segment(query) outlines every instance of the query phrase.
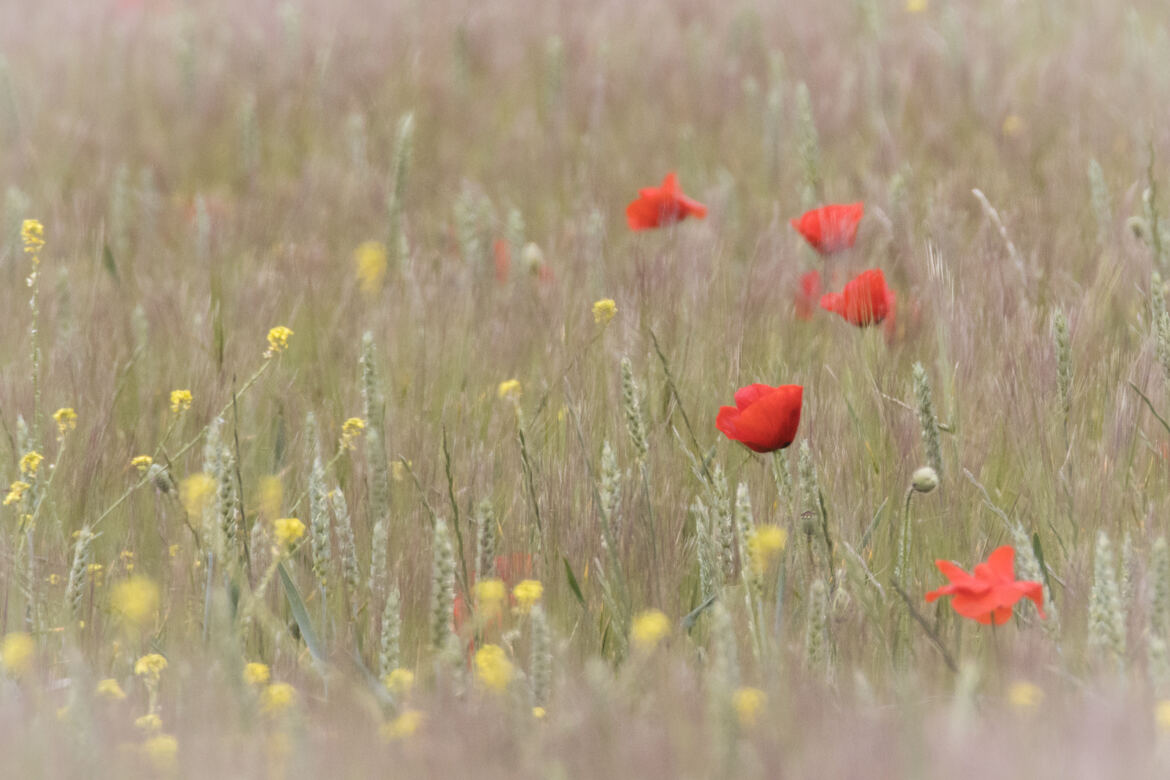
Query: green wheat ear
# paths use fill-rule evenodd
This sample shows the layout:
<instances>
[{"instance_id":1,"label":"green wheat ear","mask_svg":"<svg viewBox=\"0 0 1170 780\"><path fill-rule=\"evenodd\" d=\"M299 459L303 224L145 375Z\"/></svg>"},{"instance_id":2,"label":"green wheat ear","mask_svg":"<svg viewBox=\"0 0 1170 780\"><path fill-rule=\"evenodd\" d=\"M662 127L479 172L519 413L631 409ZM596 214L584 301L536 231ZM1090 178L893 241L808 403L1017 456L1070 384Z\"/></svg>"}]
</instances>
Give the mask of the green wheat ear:
<instances>
[{"instance_id":1,"label":"green wheat ear","mask_svg":"<svg viewBox=\"0 0 1170 780\"><path fill-rule=\"evenodd\" d=\"M379 660L380 676L383 677L400 666L401 609L400 594L396 584L389 587L382 614L381 623L379 649Z\"/></svg>"},{"instance_id":2,"label":"green wheat ear","mask_svg":"<svg viewBox=\"0 0 1170 780\"><path fill-rule=\"evenodd\" d=\"M928 463L940 481L945 477L943 462L939 428L933 405L931 384L924 367L919 361L913 365L913 383L922 437Z\"/></svg>"},{"instance_id":3,"label":"green wheat ear","mask_svg":"<svg viewBox=\"0 0 1170 780\"><path fill-rule=\"evenodd\" d=\"M1062 414L1067 424L1071 409L1073 370L1069 329L1065 315L1061 309L1057 309L1053 318L1053 335L1056 353L1058 374L1058 388Z\"/></svg>"},{"instance_id":4,"label":"green wheat ear","mask_svg":"<svg viewBox=\"0 0 1170 780\"><path fill-rule=\"evenodd\" d=\"M455 588L455 559L446 521L441 518L436 518L433 531L432 586L431 599L431 647L435 653L442 655L448 652L453 638L452 622Z\"/></svg>"},{"instance_id":5,"label":"green wheat ear","mask_svg":"<svg viewBox=\"0 0 1170 780\"><path fill-rule=\"evenodd\" d=\"M1093 581L1089 599L1088 646L1100 658L1108 658L1120 669L1124 667L1126 648L1126 617L1120 594L1111 544L1104 530L1098 532L1093 569Z\"/></svg>"}]
</instances>

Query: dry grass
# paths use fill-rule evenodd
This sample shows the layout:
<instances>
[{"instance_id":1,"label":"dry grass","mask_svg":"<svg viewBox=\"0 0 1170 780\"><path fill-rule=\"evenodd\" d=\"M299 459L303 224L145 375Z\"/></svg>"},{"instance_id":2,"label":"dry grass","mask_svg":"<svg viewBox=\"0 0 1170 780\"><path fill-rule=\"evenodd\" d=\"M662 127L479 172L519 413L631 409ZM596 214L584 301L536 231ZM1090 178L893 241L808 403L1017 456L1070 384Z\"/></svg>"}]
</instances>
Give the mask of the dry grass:
<instances>
[{"instance_id":1,"label":"dry grass","mask_svg":"<svg viewBox=\"0 0 1170 780\"><path fill-rule=\"evenodd\" d=\"M1155 253L1126 227L1153 175L1164 222L1168 217L1170 15L1162 0L933 1L919 14L892 0L721 4L595 2L362 3L6 3L0 14L0 189L6 190L0 246L1 473L19 478L18 415L52 464L58 455L51 410L70 405L79 413L33 532L40 625L26 622L26 537L11 506L0 515L0 635L32 630L38 650L30 672L0 682L0 776L148 774L134 720L148 705L133 660L152 649L168 657L158 707L184 776L365 776L390 765L403 775L632 776L1161 776L1170 758L1154 709L1170 692L1148 661L1152 542L1166 532L1170 438L1129 383L1170 414L1150 313ZM165 451L176 482L202 469L202 430L224 408L248 526L274 520L259 511L262 478L280 477L283 514L306 520L310 449L332 455L344 419L362 414L359 355L368 330L380 365L388 458L410 462L391 484L389 569L403 596L403 663L418 676L410 705L427 714L414 736L384 743L378 728L397 714L357 664L376 668L381 598L360 593L356 623L336 588L324 622L307 545L287 564L328 647L328 671L308 655L278 580L258 596L272 620L249 626L205 620L205 556L178 501L146 484L104 515L138 479L131 457ZM647 657L622 655L596 573L603 554L594 481L606 439L623 468L619 559L634 611L655 606L677 621L700 604L692 500L706 493L688 457L707 456L750 490L756 520L789 528L781 606L768 586L769 649L753 654L740 590L725 590L739 639L740 681L770 696L756 728L730 728L718 705L708 615ZM467 564L474 566L473 507L484 498L495 508L501 554L532 553L553 635L553 691L546 720L533 720L524 679L501 698L481 691L430 649L431 509L460 525ZM751 381L805 386L799 439L810 443L836 548L829 673L805 669L806 596L812 577L828 575L798 515L777 501L769 463L714 431L715 411ZM858 246L822 263L826 276L880 266L900 297L895 330L859 330L824 312L805 323L792 316L799 275L822 265L787 225L805 206L797 89L807 83L820 144L823 202L866 201ZM1052 576L1061 629L1045 634L1030 607L994 633L919 599L943 581L930 562L945 557L969 567L1012 537L963 470L987 487L992 501L1039 540ZM953 673L890 587L905 488L924 459L911 382L915 360L931 376L947 471L942 490L913 500L914 544L907 593L962 671ZM1119 550L1128 534L1128 646L1120 673L1087 648L1094 540L1103 528ZM410 255L372 296L361 292L351 253L364 240L388 240L396 125L411 111L417 128L402 214ZM711 215L647 234L627 231L622 208L670 169ZM327 474L349 501L363 574L368 571L372 527L369 453L360 444ZM48 235L40 269L41 418L35 419L26 261L18 241L23 218L41 219ZM146 631L130 633L110 610L109 588L134 570L162 586L162 613ZM92 560L104 568L85 588L80 629L63 604L75 530L102 517ZM645 487L625 428L618 363L625 355L642 387L650 443ZM289 715L265 719L237 671L257 659L299 691ZM544 274L528 273L516 245L508 279L498 280L490 243L505 236L512 208L545 256ZM1057 307L1069 317L1074 377L1067 429L1060 409L1051 321ZM542 528L539 549L513 412L495 388L516 377ZM490 200L481 256L466 257L454 205L462 198ZM265 333L276 324L293 328L289 349L230 404L264 360ZM1086 170L1099 161L1111 200L1101 242ZM527 621L509 615L504 642L529 672ZM1020 255L1016 263L971 189L985 192ZM1009 703L1019 679L1045 690L1035 711ZM113 704L93 699L94 683L115 677L130 696ZM619 311L607 328L593 323L590 304L611 296ZM174 388L190 388L194 407L177 419L167 400ZM232 588L250 593L260 573L238 572ZM656 336L678 389L674 396L652 339ZM319 442L306 441L307 413L317 416ZM585 606L572 593L565 564L581 582ZM869 545L850 556L880 511ZM199 202L211 227L201 248Z\"/></svg>"}]
</instances>

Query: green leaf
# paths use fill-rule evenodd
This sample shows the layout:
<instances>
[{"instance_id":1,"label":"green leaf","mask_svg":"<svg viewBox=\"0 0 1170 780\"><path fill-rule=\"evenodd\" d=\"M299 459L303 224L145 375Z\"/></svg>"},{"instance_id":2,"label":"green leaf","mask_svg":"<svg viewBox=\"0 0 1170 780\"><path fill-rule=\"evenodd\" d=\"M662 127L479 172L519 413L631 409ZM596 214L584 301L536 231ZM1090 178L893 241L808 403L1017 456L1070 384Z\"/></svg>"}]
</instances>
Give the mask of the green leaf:
<instances>
[{"instance_id":1,"label":"green leaf","mask_svg":"<svg viewBox=\"0 0 1170 780\"><path fill-rule=\"evenodd\" d=\"M707 599L683 618L681 623L684 630L689 631L695 623L700 615L716 601L716 594L712 593Z\"/></svg>"},{"instance_id":2,"label":"green leaf","mask_svg":"<svg viewBox=\"0 0 1170 780\"><path fill-rule=\"evenodd\" d=\"M566 556L562 555L562 558L568 583L572 591L576 597L582 608L586 608L586 602L581 589L568 561Z\"/></svg>"},{"instance_id":3,"label":"green leaf","mask_svg":"<svg viewBox=\"0 0 1170 780\"><path fill-rule=\"evenodd\" d=\"M103 245L102 259L103 265L113 278L116 283L120 281L113 253L108 244Z\"/></svg>"},{"instance_id":4,"label":"green leaf","mask_svg":"<svg viewBox=\"0 0 1170 780\"><path fill-rule=\"evenodd\" d=\"M311 622L303 600L282 562L277 567L291 611L302 636L310 652L315 660L321 664L325 664L325 658Z\"/></svg>"}]
</instances>

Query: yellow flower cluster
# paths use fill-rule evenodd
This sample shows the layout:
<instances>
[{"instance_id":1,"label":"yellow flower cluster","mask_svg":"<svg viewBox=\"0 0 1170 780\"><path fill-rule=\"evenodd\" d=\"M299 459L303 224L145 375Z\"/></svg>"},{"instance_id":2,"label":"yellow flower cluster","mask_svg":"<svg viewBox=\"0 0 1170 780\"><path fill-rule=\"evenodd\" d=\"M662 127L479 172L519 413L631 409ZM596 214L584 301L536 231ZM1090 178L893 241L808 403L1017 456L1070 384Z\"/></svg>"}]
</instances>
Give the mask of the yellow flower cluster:
<instances>
[{"instance_id":1,"label":"yellow flower cluster","mask_svg":"<svg viewBox=\"0 0 1170 780\"><path fill-rule=\"evenodd\" d=\"M117 680L113 678L106 678L99 681L95 691L98 696L109 701L117 701L124 700L127 696Z\"/></svg>"},{"instance_id":2,"label":"yellow flower cluster","mask_svg":"<svg viewBox=\"0 0 1170 780\"><path fill-rule=\"evenodd\" d=\"M739 723L744 728L751 728L755 726L766 703L766 694L757 688L749 687L741 687L733 693L732 701Z\"/></svg>"},{"instance_id":3,"label":"yellow flower cluster","mask_svg":"<svg viewBox=\"0 0 1170 780\"><path fill-rule=\"evenodd\" d=\"M200 518L206 505L216 491L215 479L206 473L200 472L185 478L180 485L180 499L189 517Z\"/></svg>"},{"instance_id":4,"label":"yellow flower cluster","mask_svg":"<svg viewBox=\"0 0 1170 780\"><path fill-rule=\"evenodd\" d=\"M402 697L409 693L413 685L415 676L413 672L404 668L396 668L386 675L383 681L387 689L396 696Z\"/></svg>"},{"instance_id":5,"label":"yellow flower cluster","mask_svg":"<svg viewBox=\"0 0 1170 780\"><path fill-rule=\"evenodd\" d=\"M355 449L354 441L361 435L367 425L362 418L352 417L343 422L340 443L340 448L351 450Z\"/></svg>"},{"instance_id":6,"label":"yellow flower cluster","mask_svg":"<svg viewBox=\"0 0 1170 780\"><path fill-rule=\"evenodd\" d=\"M111 604L113 611L121 616L129 625L141 628L155 621L160 605L160 595L158 586L149 578L142 576L135 576L115 584L111 592ZM165 658L163 664L165 668Z\"/></svg>"},{"instance_id":7,"label":"yellow flower cluster","mask_svg":"<svg viewBox=\"0 0 1170 780\"><path fill-rule=\"evenodd\" d=\"M63 407L58 409L53 413L52 417L57 425L59 438L63 438L67 431L75 429L77 425L77 415L75 411L72 407Z\"/></svg>"},{"instance_id":8,"label":"yellow flower cluster","mask_svg":"<svg viewBox=\"0 0 1170 780\"><path fill-rule=\"evenodd\" d=\"M513 589L513 595L517 604L517 610L522 613L527 614L536 603L542 598L543 592L543 587L540 581L530 579L526 579L517 584Z\"/></svg>"},{"instance_id":9,"label":"yellow flower cluster","mask_svg":"<svg viewBox=\"0 0 1170 780\"><path fill-rule=\"evenodd\" d=\"M158 734L145 741L141 747L142 754L155 770L161 774L171 774L177 770L178 741L174 736L166 734Z\"/></svg>"},{"instance_id":10,"label":"yellow flower cluster","mask_svg":"<svg viewBox=\"0 0 1170 780\"><path fill-rule=\"evenodd\" d=\"M44 234L44 227L40 221L33 219L26 219L22 221L21 232L21 236L23 247L25 252L34 256L34 260L38 256L45 243Z\"/></svg>"},{"instance_id":11,"label":"yellow flower cluster","mask_svg":"<svg viewBox=\"0 0 1170 780\"><path fill-rule=\"evenodd\" d=\"M245 665L243 672L243 679L248 685L258 686L268 684L270 677L270 672L269 667L265 664L257 662L250 662Z\"/></svg>"},{"instance_id":12,"label":"yellow flower cluster","mask_svg":"<svg viewBox=\"0 0 1170 780\"><path fill-rule=\"evenodd\" d=\"M380 290L387 271L387 249L383 243L376 241L366 241L355 249L353 254L357 277L362 292L367 295L373 295Z\"/></svg>"},{"instance_id":13,"label":"yellow flower cluster","mask_svg":"<svg viewBox=\"0 0 1170 780\"><path fill-rule=\"evenodd\" d=\"M761 573L765 571L785 548L787 540L787 530L773 524L766 524L757 527L748 540L748 550L752 566L756 573Z\"/></svg>"},{"instance_id":14,"label":"yellow flower cluster","mask_svg":"<svg viewBox=\"0 0 1170 780\"><path fill-rule=\"evenodd\" d=\"M650 609L637 614L632 622L631 637L636 648L644 652L648 652L654 649L671 631L671 624L669 619L662 611L655 609Z\"/></svg>"},{"instance_id":15,"label":"yellow flower cluster","mask_svg":"<svg viewBox=\"0 0 1170 780\"><path fill-rule=\"evenodd\" d=\"M287 349L289 339L294 333L292 330L284 326L277 326L272 328L268 331L267 338L268 348L264 355L267 359L282 352Z\"/></svg>"},{"instance_id":16,"label":"yellow flower cluster","mask_svg":"<svg viewBox=\"0 0 1170 780\"><path fill-rule=\"evenodd\" d=\"M278 547L282 548L286 548L291 546L302 538L305 532L305 526L303 522L296 518L279 518L274 521L273 528L275 541Z\"/></svg>"},{"instance_id":17,"label":"yellow flower cluster","mask_svg":"<svg viewBox=\"0 0 1170 780\"><path fill-rule=\"evenodd\" d=\"M505 651L500 646L493 644L485 644L476 652L474 660L476 678L481 685L490 690L497 692L501 692L505 690L514 676L514 668Z\"/></svg>"},{"instance_id":18,"label":"yellow flower cluster","mask_svg":"<svg viewBox=\"0 0 1170 780\"><path fill-rule=\"evenodd\" d=\"M497 394L499 398L513 401L518 400L521 394L521 383L516 379L510 379L499 383L497 390Z\"/></svg>"},{"instance_id":19,"label":"yellow flower cluster","mask_svg":"<svg viewBox=\"0 0 1170 780\"><path fill-rule=\"evenodd\" d=\"M148 455L139 455L131 458L131 466L137 469L141 474L147 471L153 463L153 458Z\"/></svg>"},{"instance_id":20,"label":"yellow flower cluster","mask_svg":"<svg viewBox=\"0 0 1170 780\"><path fill-rule=\"evenodd\" d=\"M389 741L406 738L414 734L422 724L424 718L423 713L417 710L407 709L400 713L397 717L383 725L379 731L384 741Z\"/></svg>"},{"instance_id":21,"label":"yellow flower cluster","mask_svg":"<svg viewBox=\"0 0 1170 780\"><path fill-rule=\"evenodd\" d=\"M291 684L282 682L269 684L261 693L260 706L262 713L271 716L280 715L292 707L296 699L296 690Z\"/></svg>"},{"instance_id":22,"label":"yellow flower cluster","mask_svg":"<svg viewBox=\"0 0 1170 780\"><path fill-rule=\"evenodd\" d=\"M608 324L614 317L617 311L616 302L612 299L607 298L598 300L592 304L592 312L595 323L603 325Z\"/></svg>"},{"instance_id":23,"label":"yellow flower cluster","mask_svg":"<svg viewBox=\"0 0 1170 780\"><path fill-rule=\"evenodd\" d=\"M168 667L168 663L165 657L157 653L150 653L139 658L136 662L134 667L134 671L137 676L141 677L149 684L154 684L158 682L161 677L161 673Z\"/></svg>"},{"instance_id":24,"label":"yellow flower cluster","mask_svg":"<svg viewBox=\"0 0 1170 780\"><path fill-rule=\"evenodd\" d=\"M171 391L170 396L170 407L172 412L177 414L185 412L189 410L192 404L193 398L191 391L188 389L176 389Z\"/></svg>"},{"instance_id":25,"label":"yellow flower cluster","mask_svg":"<svg viewBox=\"0 0 1170 780\"><path fill-rule=\"evenodd\" d=\"M1031 713L1038 709L1044 698L1044 691L1037 685L1028 681L1019 680L1012 683L1008 691L1009 702L1016 711L1023 713Z\"/></svg>"},{"instance_id":26,"label":"yellow flower cluster","mask_svg":"<svg viewBox=\"0 0 1170 780\"><path fill-rule=\"evenodd\" d=\"M502 580L492 578L479 581L473 587L476 605L485 618L493 618L500 615L504 601L507 596L506 586Z\"/></svg>"},{"instance_id":27,"label":"yellow flower cluster","mask_svg":"<svg viewBox=\"0 0 1170 780\"><path fill-rule=\"evenodd\" d=\"M0 661L3 665L4 670L9 676L16 677L24 676L31 669L36 647L34 639L29 634L20 632L6 634L0 642Z\"/></svg>"},{"instance_id":28,"label":"yellow flower cluster","mask_svg":"<svg viewBox=\"0 0 1170 780\"><path fill-rule=\"evenodd\" d=\"M35 477L43 458L41 454L35 451L31 451L22 456L19 466L22 475L31 477Z\"/></svg>"},{"instance_id":29,"label":"yellow flower cluster","mask_svg":"<svg viewBox=\"0 0 1170 780\"><path fill-rule=\"evenodd\" d=\"M31 485L26 482L18 480L11 483L9 490L3 501L3 506L8 506L19 502L23 497L26 491L30 489Z\"/></svg>"}]
</instances>

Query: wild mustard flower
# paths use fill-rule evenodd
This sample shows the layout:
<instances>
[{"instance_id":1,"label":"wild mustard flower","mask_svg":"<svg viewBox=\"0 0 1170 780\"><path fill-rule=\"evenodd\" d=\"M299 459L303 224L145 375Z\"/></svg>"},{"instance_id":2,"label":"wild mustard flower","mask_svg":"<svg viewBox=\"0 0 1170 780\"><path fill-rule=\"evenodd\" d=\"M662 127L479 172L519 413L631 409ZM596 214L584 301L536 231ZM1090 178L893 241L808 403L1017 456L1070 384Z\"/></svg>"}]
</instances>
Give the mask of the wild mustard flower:
<instances>
[{"instance_id":1,"label":"wild mustard flower","mask_svg":"<svg viewBox=\"0 0 1170 780\"><path fill-rule=\"evenodd\" d=\"M758 574L767 570L785 548L787 540L787 530L773 524L765 524L755 528L748 541L748 550L753 568Z\"/></svg>"},{"instance_id":2,"label":"wild mustard flower","mask_svg":"<svg viewBox=\"0 0 1170 780\"><path fill-rule=\"evenodd\" d=\"M163 725L161 717L155 713L149 713L135 719L134 723L135 727L145 732L150 733L160 731Z\"/></svg>"},{"instance_id":3,"label":"wild mustard flower","mask_svg":"<svg viewBox=\"0 0 1170 780\"><path fill-rule=\"evenodd\" d=\"M592 313L595 323L603 325L608 324L614 317L617 311L616 302L612 299L605 298L595 301L592 306Z\"/></svg>"},{"instance_id":4,"label":"wild mustard flower","mask_svg":"<svg viewBox=\"0 0 1170 780\"><path fill-rule=\"evenodd\" d=\"M503 692L508 686L514 675L514 668L505 651L500 646L493 644L485 644L476 652L474 661L476 678L479 683L488 689L497 692Z\"/></svg>"},{"instance_id":5,"label":"wild mustard flower","mask_svg":"<svg viewBox=\"0 0 1170 780\"><path fill-rule=\"evenodd\" d=\"M161 677L161 673L168 667L168 663L165 657L157 653L150 653L139 658L136 662L134 668L134 673L149 683L157 683Z\"/></svg>"},{"instance_id":6,"label":"wild mustard flower","mask_svg":"<svg viewBox=\"0 0 1170 780\"><path fill-rule=\"evenodd\" d=\"M513 589L513 596L517 603L517 608L520 613L527 614L536 603L539 602L543 594L543 584L539 581L530 579L526 579L517 584Z\"/></svg>"},{"instance_id":7,"label":"wild mustard flower","mask_svg":"<svg viewBox=\"0 0 1170 780\"><path fill-rule=\"evenodd\" d=\"M476 604L485 618L491 618L498 617L501 613L502 606L507 595L506 587L503 581L499 579L490 578L476 582L473 588Z\"/></svg>"},{"instance_id":8,"label":"wild mustard flower","mask_svg":"<svg viewBox=\"0 0 1170 780\"><path fill-rule=\"evenodd\" d=\"M149 455L138 455L131 459L130 465L135 468L141 473L145 473L153 464L153 458Z\"/></svg>"},{"instance_id":9,"label":"wild mustard flower","mask_svg":"<svg viewBox=\"0 0 1170 780\"><path fill-rule=\"evenodd\" d=\"M213 477L205 473L200 472L192 475L183 480L180 486L180 499L189 517L196 518L201 517L205 507L216 491L216 482Z\"/></svg>"},{"instance_id":10,"label":"wild mustard flower","mask_svg":"<svg viewBox=\"0 0 1170 780\"><path fill-rule=\"evenodd\" d=\"M12 677L21 677L31 670L35 652L35 642L30 634L22 632L15 632L5 635L0 642L0 662L2 662L5 673Z\"/></svg>"},{"instance_id":11,"label":"wild mustard flower","mask_svg":"<svg viewBox=\"0 0 1170 780\"><path fill-rule=\"evenodd\" d=\"M740 726L744 728L753 728L757 723L761 712L766 704L767 698L765 693L759 689L751 687L741 687L736 690L731 698Z\"/></svg>"},{"instance_id":12,"label":"wild mustard flower","mask_svg":"<svg viewBox=\"0 0 1170 780\"><path fill-rule=\"evenodd\" d=\"M500 399L510 400L514 401L518 400L521 394L521 383L516 379L510 379L499 383L497 390L497 394Z\"/></svg>"},{"instance_id":13,"label":"wild mustard flower","mask_svg":"<svg viewBox=\"0 0 1170 780\"><path fill-rule=\"evenodd\" d=\"M270 677L270 672L269 667L265 664L257 662L250 662L245 665L243 672L243 679L248 685L257 686L268 684Z\"/></svg>"},{"instance_id":14,"label":"wild mustard flower","mask_svg":"<svg viewBox=\"0 0 1170 780\"><path fill-rule=\"evenodd\" d=\"M631 631L631 638L635 647L641 651L648 652L654 649L671 631L671 624L669 619L662 611L655 609L649 609L638 614L633 621Z\"/></svg>"},{"instance_id":15,"label":"wild mustard flower","mask_svg":"<svg viewBox=\"0 0 1170 780\"><path fill-rule=\"evenodd\" d=\"M112 678L106 678L99 681L95 690L96 695L101 698L110 701L117 701L124 700L127 696L116 679Z\"/></svg>"},{"instance_id":16,"label":"wild mustard flower","mask_svg":"<svg viewBox=\"0 0 1170 780\"><path fill-rule=\"evenodd\" d=\"M63 407L56 410L52 415L52 417L57 425L59 438L63 438L67 431L75 429L77 425L77 415L75 411L72 407Z\"/></svg>"},{"instance_id":17,"label":"wild mustard flower","mask_svg":"<svg viewBox=\"0 0 1170 780\"><path fill-rule=\"evenodd\" d=\"M415 677L414 673L410 670L403 668L396 668L384 677L383 682L385 686L390 692L399 697L402 697L409 693L413 685Z\"/></svg>"},{"instance_id":18,"label":"wild mustard flower","mask_svg":"<svg viewBox=\"0 0 1170 780\"><path fill-rule=\"evenodd\" d=\"M286 350L288 345L288 340L294 333L292 330L284 326L277 326L272 328L268 331L267 338L268 348L264 354L264 358L270 358Z\"/></svg>"},{"instance_id":19,"label":"wild mustard flower","mask_svg":"<svg viewBox=\"0 0 1170 780\"><path fill-rule=\"evenodd\" d=\"M22 476L35 477L40 465L44 458L41 454L35 451L31 451L22 456L19 466Z\"/></svg>"},{"instance_id":20,"label":"wild mustard flower","mask_svg":"<svg viewBox=\"0 0 1170 780\"><path fill-rule=\"evenodd\" d=\"M1014 709L1022 713L1031 713L1038 709L1044 698L1044 691L1037 685L1027 681L1020 680L1012 683L1008 691L1008 698L1011 705Z\"/></svg>"},{"instance_id":21,"label":"wild mustard flower","mask_svg":"<svg viewBox=\"0 0 1170 780\"><path fill-rule=\"evenodd\" d=\"M417 732L424 719L423 713L417 710L409 709L399 714L396 718L384 724L379 731L383 741L389 741L406 738Z\"/></svg>"},{"instance_id":22,"label":"wild mustard flower","mask_svg":"<svg viewBox=\"0 0 1170 780\"><path fill-rule=\"evenodd\" d=\"M270 716L277 716L290 709L295 702L296 696L296 689L290 684L281 682L268 685L261 694L260 708L263 713Z\"/></svg>"},{"instance_id":23,"label":"wild mustard flower","mask_svg":"<svg viewBox=\"0 0 1170 780\"><path fill-rule=\"evenodd\" d=\"M387 247L379 241L366 241L358 246L354 251L353 255L357 277L361 291L367 295L373 295L381 289L387 270Z\"/></svg>"},{"instance_id":24,"label":"wild mustard flower","mask_svg":"<svg viewBox=\"0 0 1170 780\"><path fill-rule=\"evenodd\" d=\"M192 405L193 397L190 389L176 389L171 391L170 396L170 408L173 413L178 414L188 411Z\"/></svg>"},{"instance_id":25,"label":"wild mustard flower","mask_svg":"<svg viewBox=\"0 0 1170 780\"><path fill-rule=\"evenodd\" d=\"M44 227L40 221L33 219L26 219L22 221L21 232L21 239L25 253L30 254L36 257L45 244L44 233Z\"/></svg>"},{"instance_id":26,"label":"wild mustard flower","mask_svg":"<svg viewBox=\"0 0 1170 780\"><path fill-rule=\"evenodd\" d=\"M134 576L115 585L111 593L111 607L125 622L134 627L144 628L155 620L160 606L160 595L158 586L149 578L142 576ZM165 658L163 664L165 668Z\"/></svg>"},{"instance_id":27,"label":"wild mustard flower","mask_svg":"<svg viewBox=\"0 0 1170 780\"><path fill-rule=\"evenodd\" d=\"M176 737L166 734L158 734L148 739L142 744L141 751L143 756L158 773L167 774L175 772L178 767L178 741Z\"/></svg>"},{"instance_id":28,"label":"wild mustard flower","mask_svg":"<svg viewBox=\"0 0 1170 780\"><path fill-rule=\"evenodd\" d=\"M344 422L342 426L342 432L340 440L340 449L351 450L356 449L354 442L361 434L367 426L363 419L355 417L351 417Z\"/></svg>"},{"instance_id":29,"label":"wild mustard flower","mask_svg":"<svg viewBox=\"0 0 1170 780\"><path fill-rule=\"evenodd\" d=\"M8 492L3 501L3 506L8 506L20 502L26 492L30 489L31 485L26 482L18 480L10 484Z\"/></svg>"},{"instance_id":30,"label":"wild mustard flower","mask_svg":"<svg viewBox=\"0 0 1170 780\"><path fill-rule=\"evenodd\" d=\"M306 529L304 523L296 518L280 518L275 520L273 525L274 533L274 538L278 547L283 548L289 548L303 537Z\"/></svg>"}]
</instances>

